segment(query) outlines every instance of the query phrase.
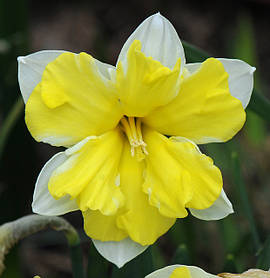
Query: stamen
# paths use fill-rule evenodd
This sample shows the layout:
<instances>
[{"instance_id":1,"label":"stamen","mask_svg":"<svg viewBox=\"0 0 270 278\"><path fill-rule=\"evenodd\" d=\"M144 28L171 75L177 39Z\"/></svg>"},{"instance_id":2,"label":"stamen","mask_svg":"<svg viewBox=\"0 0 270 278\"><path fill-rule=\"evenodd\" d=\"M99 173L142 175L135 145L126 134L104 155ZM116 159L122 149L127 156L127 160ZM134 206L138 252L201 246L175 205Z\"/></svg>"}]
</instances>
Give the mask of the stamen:
<instances>
[{"instance_id":1,"label":"stamen","mask_svg":"<svg viewBox=\"0 0 270 278\"><path fill-rule=\"evenodd\" d=\"M138 137L139 141L144 141L142 140L141 125L141 119L139 118L137 118L136 124Z\"/></svg>"},{"instance_id":2,"label":"stamen","mask_svg":"<svg viewBox=\"0 0 270 278\"><path fill-rule=\"evenodd\" d=\"M120 126L125 133L129 141L131 148L131 155L134 156L136 155L137 160L139 161L143 160L148 153L146 149L147 144L143 141L142 133L141 128L141 120L140 118L128 117L129 118L123 117L120 121Z\"/></svg>"},{"instance_id":3,"label":"stamen","mask_svg":"<svg viewBox=\"0 0 270 278\"><path fill-rule=\"evenodd\" d=\"M132 136L134 140L134 143L137 144L138 144L138 140L137 135L135 122L134 117L128 117L128 119L130 126Z\"/></svg>"},{"instance_id":4,"label":"stamen","mask_svg":"<svg viewBox=\"0 0 270 278\"><path fill-rule=\"evenodd\" d=\"M125 117L120 120L120 121L123 126L125 132L127 136L130 143L130 145L133 140L131 130L128 122L126 118Z\"/></svg>"}]
</instances>

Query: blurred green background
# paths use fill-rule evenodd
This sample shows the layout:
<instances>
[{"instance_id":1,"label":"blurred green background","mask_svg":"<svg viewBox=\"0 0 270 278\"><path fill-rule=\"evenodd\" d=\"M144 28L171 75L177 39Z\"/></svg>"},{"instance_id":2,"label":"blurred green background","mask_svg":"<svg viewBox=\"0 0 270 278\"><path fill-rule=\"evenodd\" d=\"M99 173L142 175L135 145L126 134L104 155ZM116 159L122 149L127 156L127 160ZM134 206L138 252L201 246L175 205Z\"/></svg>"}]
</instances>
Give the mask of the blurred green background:
<instances>
[{"instance_id":1,"label":"blurred green background","mask_svg":"<svg viewBox=\"0 0 270 278\"><path fill-rule=\"evenodd\" d=\"M35 51L46 49L59 49L77 52L85 51L104 62L114 64L124 42L135 28L148 16L159 11L171 21L181 38L203 49L215 57L226 57L242 59L257 68L255 86L259 92L269 98L270 78L270 1L223 1L199 1L189 0L167 1L158 0L114 1L52 1L0 0L0 137L2 126L20 95L17 79L17 56L26 55ZM270 158L270 141L268 123L253 112L248 110L247 123L242 131L230 142L205 146L200 148L212 157L223 173L225 190L234 206L235 214L220 221L206 222L198 220L191 216L181 220L149 250L119 271L100 257L82 230L82 221L79 213L72 213L65 217L80 230L83 246L85 267L89 267L92 277L121 277L132 276L141 277L153 270L172 263L186 263L203 267L207 272L218 273L224 271L242 271L257 265L266 268L269 256L268 242L265 249L260 249L270 233ZM35 181L43 165L58 149L45 144L34 142L25 126L23 112L19 116L6 141L0 159L0 224L14 220L31 212L31 204ZM49 231L37 234L24 240L10 253L5 261L7 268L3 275L4 278L33 277L36 273L45 278L62 277L71 277L71 267L64 237L55 232Z\"/></svg>"}]
</instances>

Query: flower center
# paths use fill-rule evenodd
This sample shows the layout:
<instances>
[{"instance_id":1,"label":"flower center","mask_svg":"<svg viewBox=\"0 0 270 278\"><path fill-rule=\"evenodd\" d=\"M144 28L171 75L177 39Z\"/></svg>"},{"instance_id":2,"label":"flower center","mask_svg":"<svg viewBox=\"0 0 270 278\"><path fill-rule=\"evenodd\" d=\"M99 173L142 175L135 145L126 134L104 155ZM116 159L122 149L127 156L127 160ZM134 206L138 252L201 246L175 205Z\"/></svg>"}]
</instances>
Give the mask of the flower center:
<instances>
[{"instance_id":1,"label":"flower center","mask_svg":"<svg viewBox=\"0 0 270 278\"><path fill-rule=\"evenodd\" d=\"M136 155L137 160L139 161L143 160L148 153L146 149L147 144L143 141L141 127L141 120L140 118L128 117L124 116L120 121L120 126L126 135L129 141L131 148L131 155L134 156Z\"/></svg>"}]
</instances>

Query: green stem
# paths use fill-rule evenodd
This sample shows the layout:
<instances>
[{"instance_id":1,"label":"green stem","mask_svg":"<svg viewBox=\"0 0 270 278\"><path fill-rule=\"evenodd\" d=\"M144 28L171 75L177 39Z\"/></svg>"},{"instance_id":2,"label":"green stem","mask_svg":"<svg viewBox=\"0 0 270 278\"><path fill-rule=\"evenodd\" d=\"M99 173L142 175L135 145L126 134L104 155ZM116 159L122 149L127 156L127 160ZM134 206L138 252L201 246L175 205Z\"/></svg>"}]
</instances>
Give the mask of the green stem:
<instances>
[{"instance_id":1,"label":"green stem","mask_svg":"<svg viewBox=\"0 0 270 278\"><path fill-rule=\"evenodd\" d=\"M11 131L13 127L19 118L23 110L24 105L23 101L21 97L19 97L19 98L15 103L12 108L7 117L4 121L2 126L0 129L0 157L1 159L6 142Z\"/></svg>"},{"instance_id":2,"label":"green stem","mask_svg":"<svg viewBox=\"0 0 270 278\"><path fill-rule=\"evenodd\" d=\"M4 269L4 260L5 256L14 245L19 241L28 236L45 229L51 228L57 231L61 231L65 234L70 250L70 254L72 263L73 277L76 278L84 278L85 276L83 271L82 256L80 245L80 239L78 234L74 227L64 219L60 217L48 216L33 215L29 215L21 218L15 221L4 224L0 227L0 276Z\"/></svg>"},{"instance_id":3,"label":"green stem","mask_svg":"<svg viewBox=\"0 0 270 278\"><path fill-rule=\"evenodd\" d=\"M260 249L261 245L259 236L258 232L254 218L253 212L251 207L250 204L247 192L244 181L242 176L241 171L240 163L238 155L235 151L232 154L233 173L235 184L237 187L244 212L249 223L254 244L254 246L257 252Z\"/></svg>"},{"instance_id":4,"label":"green stem","mask_svg":"<svg viewBox=\"0 0 270 278\"><path fill-rule=\"evenodd\" d=\"M83 267L83 261L82 252L80 244L80 240L79 243L75 245L73 245L69 244L70 254L70 256L72 264L73 277L76 278L84 278L85 276L84 268Z\"/></svg>"}]
</instances>

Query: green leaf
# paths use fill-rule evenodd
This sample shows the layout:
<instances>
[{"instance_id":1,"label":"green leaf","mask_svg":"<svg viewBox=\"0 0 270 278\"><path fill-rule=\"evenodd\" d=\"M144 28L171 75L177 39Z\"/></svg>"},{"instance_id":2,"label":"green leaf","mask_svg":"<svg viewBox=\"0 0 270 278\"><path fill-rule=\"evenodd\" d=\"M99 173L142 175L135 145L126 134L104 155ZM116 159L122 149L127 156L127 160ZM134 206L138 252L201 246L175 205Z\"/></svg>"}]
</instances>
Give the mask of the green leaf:
<instances>
[{"instance_id":1,"label":"green leaf","mask_svg":"<svg viewBox=\"0 0 270 278\"><path fill-rule=\"evenodd\" d=\"M0 133L0 160L2 155L2 154L9 135L11 133L12 129L17 122L21 115L23 111L24 105L23 101L21 97L19 97L15 104L14 104L7 117L4 121L1 128Z\"/></svg>"},{"instance_id":2,"label":"green leaf","mask_svg":"<svg viewBox=\"0 0 270 278\"><path fill-rule=\"evenodd\" d=\"M88 278L103 277L109 277L108 274L108 270L109 262L104 259L97 251L93 244L92 243L89 249L88 260L87 271L87 273L86 277Z\"/></svg>"},{"instance_id":3,"label":"green leaf","mask_svg":"<svg viewBox=\"0 0 270 278\"><path fill-rule=\"evenodd\" d=\"M241 201L242 209L243 207L243 212L249 222L250 230L253 239L255 250L258 251L260 247L260 241L259 236L254 218L252 209L249 200L245 185L244 180L242 176L239 158L237 153L233 151L232 156L232 160L233 176L235 185L238 191L239 199Z\"/></svg>"},{"instance_id":4,"label":"green leaf","mask_svg":"<svg viewBox=\"0 0 270 278\"><path fill-rule=\"evenodd\" d=\"M113 266L111 278L124 278L128 277L129 278L133 278L144 277L152 272L153 272L152 251L150 246L146 251L131 261L126 264L125 266L120 269L119 269L115 266Z\"/></svg>"},{"instance_id":5,"label":"green leaf","mask_svg":"<svg viewBox=\"0 0 270 278\"><path fill-rule=\"evenodd\" d=\"M182 245L179 245L174 255L172 262L172 264L177 264L190 265L191 263L190 255L186 245L184 244L180 244Z\"/></svg>"},{"instance_id":6,"label":"green leaf","mask_svg":"<svg viewBox=\"0 0 270 278\"><path fill-rule=\"evenodd\" d=\"M239 232L239 228L233 219L233 214L232 216L224 218L218 222L219 226L219 230L222 237L224 248L225 246L225 252L231 254L231 253L235 253L239 249L239 245L241 242L242 236L240 230Z\"/></svg>"},{"instance_id":7,"label":"green leaf","mask_svg":"<svg viewBox=\"0 0 270 278\"><path fill-rule=\"evenodd\" d=\"M264 244L263 248L260 250L258 259L257 264L257 268L265 270L269 270L270 266L270 234Z\"/></svg>"},{"instance_id":8,"label":"green leaf","mask_svg":"<svg viewBox=\"0 0 270 278\"><path fill-rule=\"evenodd\" d=\"M234 27L235 32L233 33L234 37L233 48L232 55L236 58L242 59L247 62L251 64L257 64L256 45L255 33L252 18L248 13L241 13L239 14L237 22L236 27ZM230 40L229 44L231 47L232 43Z\"/></svg>"},{"instance_id":9,"label":"green leaf","mask_svg":"<svg viewBox=\"0 0 270 278\"><path fill-rule=\"evenodd\" d=\"M161 248L160 248L158 244L154 244L151 246L152 252L153 268L154 269L158 269L163 267L166 266L166 261L164 257L164 255ZM170 238L169 235L168 238Z\"/></svg>"},{"instance_id":10,"label":"green leaf","mask_svg":"<svg viewBox=\"0 0 270 278\"><path fill-rule=\"evenodd\" d=\"M182 42L184 49L187 62L190 63L202 62L211 56L208 53L201 49L185 41L182 41Z\"/></svg>"},{"instance_id":11,"label":"green leaf","mask_svg":"<svg viewBox=\"0 0 270 278\"><path fill-rule=\"evenodd\" d=\"M223 272L237 273L238 271L237 264L236 266L235 258L233 254L228 254L226 257L224 265Z\"/></svg>"},{"instance_id":12,"label":"green leaf","mask_svg":"<svg viewBox=\"0 0 270 278\"><path fill-rule=\"evenodd\" d=\"M265 120L270 122L270 101L264 96L255 90L253 90L252 96L250 102L248 106L248 109L252 110L254 112Z\"/></svg>"},{"instance_id":13,"label":"green leaf","mask_svg":"<svg viewBox=\"0 0 270 278\"><path fill-rule=\"evenodd\" d=\"M257 65L256 44L255 33L253 25L252 19L248 13L241 13L239 16L234 38L233 56L236 58L241 59L247 62L252 65ZM247 120L244 129L247 136L249 140L252 144L256 146L260 146L265 141L266 135L266 129L265 122L252 111L249 110L247 114ZM258 71L254 76L255 88L260 88L259 75Z\"/></svg>"}]
</instances>

